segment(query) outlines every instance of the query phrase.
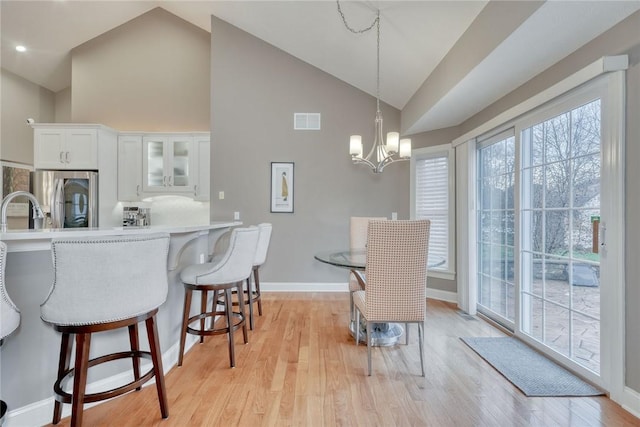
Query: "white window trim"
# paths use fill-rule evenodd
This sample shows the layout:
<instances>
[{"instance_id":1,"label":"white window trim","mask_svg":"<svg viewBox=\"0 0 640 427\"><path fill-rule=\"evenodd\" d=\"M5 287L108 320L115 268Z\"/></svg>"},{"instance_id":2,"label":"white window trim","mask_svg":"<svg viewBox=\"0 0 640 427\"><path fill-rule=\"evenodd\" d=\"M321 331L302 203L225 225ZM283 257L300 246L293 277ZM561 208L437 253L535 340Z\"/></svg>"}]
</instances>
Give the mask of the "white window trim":
<instances>
[{"instance_id":1,"label":"white window trim","mask_svg":"<svg viewBox=\"0 0 640 427\"><path fill-rule=\"evenodd\" d=\"M448 167L448 191L449 195L448 218L448 256L447 269L428 269L427 276L447 280L456 280L456 269L455 271L456 260L455 256L456 236L455 207L456 209L455 176L455 151L450 143L441 145L422 148L413 150L410 163L410 215L413 220L416 216L415 184L416 172L415 161L420 160L437 157L447 157Z\"/></svg>"}]
</instances>

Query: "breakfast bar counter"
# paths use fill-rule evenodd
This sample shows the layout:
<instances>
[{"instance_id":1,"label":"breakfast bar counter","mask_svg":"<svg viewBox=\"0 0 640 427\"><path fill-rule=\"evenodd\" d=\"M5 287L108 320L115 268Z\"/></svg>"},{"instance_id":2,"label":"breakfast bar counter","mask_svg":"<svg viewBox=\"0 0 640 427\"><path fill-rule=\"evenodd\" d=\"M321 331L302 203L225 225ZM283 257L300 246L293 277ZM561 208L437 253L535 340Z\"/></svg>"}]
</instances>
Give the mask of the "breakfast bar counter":
<instances>
[{"instance_id":1,"label":"breakfast bar counter","mask_svg":"<svg viewBox=\"0 0 640 427\"><path fill-rule=\"evenodd\" d=\"M9 410L4 427L27 425L41 425L50 423L53 409L52 387L57 373L57 357L60 346L60 335L40 320L40 304L45 300L52 285L54 274L51 252L51 240L57 238L77 238L156 233L162 232L170 234L170 243L167 275L169 284L167 299L157 313L157 323L165 372L173 368L177 361L184 294L184 290L179 275L186 265L205 262L212 253L219 238L233 227L239 226L242 222L230 221L221 221L203 225L183 226L119 227L52 230L26 230L2 232L0 238L8 247L5 278L7 291L21 312L21 323L17 330L6 338L0 350L0 388L3 400L8 404ZM111 388L112 384L122 384L131 367L111 363L95 368L89 373L88 387L97 384L99 389ZM96 353L104 354L128 349L129 341L126 330L98 333L91 342ZM147 341L141 338L141 348L147 349ZM70 405L64 405L64 410L70 412ZM187 343L191 345L197 340L193 339Z\"/></svg>"}]
</instances>

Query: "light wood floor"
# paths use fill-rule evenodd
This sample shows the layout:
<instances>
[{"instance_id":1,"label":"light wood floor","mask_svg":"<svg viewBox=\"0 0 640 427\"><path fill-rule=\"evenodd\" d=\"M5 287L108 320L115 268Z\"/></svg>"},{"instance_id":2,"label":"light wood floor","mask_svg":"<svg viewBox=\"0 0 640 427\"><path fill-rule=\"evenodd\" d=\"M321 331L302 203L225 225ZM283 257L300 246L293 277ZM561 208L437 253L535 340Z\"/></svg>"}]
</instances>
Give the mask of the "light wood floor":
<instances>
[{"instance_id":1,"label":"light wood floor","mask_svg":"<svg viewBox=\"0 0 640 427\"><path fill-rule=\"evenodd\" d=\"M421 378L417 346L417 326L412 326L409 345L373 349L373 377L366 376L366 346L356 346L346 327L349 315L348 294L344 293L263 294L264 316L256 318L256 330L250 333L250 343L243 346L240 332L236 342L237 368L229 369L226 339L222 336L208 337L204 344L196 344L185 357L183 367L174 367L166 377L170 416L165 420L161 419L154 385L84 411L85 426L329 426L342 425L369 426L640 426L640 421L606 397L572 398L528 398L465 345L459 338L467 336L498 336L503 334L482 320L459 314L452 304L429 300L425 339L426 377ZM68 418L58 425L68 426Z\"/></svg>"}]
</instances>

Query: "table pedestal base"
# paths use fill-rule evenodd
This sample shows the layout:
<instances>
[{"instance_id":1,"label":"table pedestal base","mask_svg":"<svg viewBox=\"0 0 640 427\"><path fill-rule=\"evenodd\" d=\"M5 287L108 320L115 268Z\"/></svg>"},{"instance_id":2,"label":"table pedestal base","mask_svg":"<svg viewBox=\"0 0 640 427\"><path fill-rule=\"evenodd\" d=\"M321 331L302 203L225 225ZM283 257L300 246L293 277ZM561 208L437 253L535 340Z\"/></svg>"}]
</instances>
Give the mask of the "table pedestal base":
<instances>
[{"instance_id":1,"label":"table pedestal base","mask_svg":"<svg viewBox=\"0 0 640 427\"><path fill-rule=\"evenodd\" d=\"M373 323L372 340L372 346L392 346L397 344L404 332L403 328L400 324L394 323ZM366 328L366 323L361 321L360 328L360 342L366 344L367 335ZM349 328L351 334L354 339L356 338L356 328L355 330L356 321L350 321Z\"/></svg>"}]
</instances>

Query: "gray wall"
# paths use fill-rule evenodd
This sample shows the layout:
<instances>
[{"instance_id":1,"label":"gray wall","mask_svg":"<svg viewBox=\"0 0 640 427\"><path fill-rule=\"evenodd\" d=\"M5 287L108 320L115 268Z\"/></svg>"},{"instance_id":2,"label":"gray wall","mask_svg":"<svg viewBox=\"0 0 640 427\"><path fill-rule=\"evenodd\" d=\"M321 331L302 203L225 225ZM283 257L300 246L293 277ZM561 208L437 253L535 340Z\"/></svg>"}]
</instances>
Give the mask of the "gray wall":
<instances>
[{"instance_id":1,"label":"gray wall","mask_svg":"<svg viewBox=\"0 0 640 427\"><path fill-rule=\"evenodd\" d=\"M636 189L640 179L640 172L637 166L640 161L640 122L640 48L640 12L636 12L619 24L498 101L463 123L460 127L463 133L473 129L513 106L549 87L605 55L629 54L630 66L627 75L626 150L625 163L626 173L626 223L625 227L626 249L625 273L626 277L626 319L625 326L626 342L625 346L626 362L625 373L627 386L640 392L640 365L637 358L640 353L640 283L640 263L637 258L640 251L640 224L636 219L640 217L640 192Z\"/></svg>"},{"instance_id":2,"label":"gray wall","mask_svg":"<svg viewBox=\"0 0 640 427\"><path fill-rule=\"evenodd\" d=\"M29 165L33 165L33 129L25 123L27 118L32 118L37 122L49 122L54 120L54 93L44 88L30 82L2 68L0 75L1 99L1 107L0 156L0 160L10 161Z\"/></svg>"},{"instance_id":3,"label":"gray wall","mask_svg":"<svg viewBox=\"0 0 640 427\"><path fill-rule=\"evenodd\" d=\"M398 212L398 218L409 218L409 162L391 165L381 175L375 175L362 166L352 166L348 149L349 135L356 133L362 134L366 152L373 140L373 125L376 99L213 16L212 17L211 49L212 197L212 219L231 218L234 211L239 211L244 224L271 222L274 227L268 260L261 271L263 280L267 282L347 282L347 272L315 261L313 255L319 251L348 246L349 216L391 216L391 212ZM270 213L270 162L295 162L295 186L294 213ZM322 131L293 131L293 112L322 113ZM384 132L399 129L399 111L385 105L382 109L384 117ZM225 191L225 200L218 200L219 191Z\"/></svg>"},{"instance_id":4,"label":"gray wall","mask_svg":"<svg viewBox=\"0 0 640 427\"><path fill-rule=\"evenodd\" d=\"M209 68L210 38L207 32L160 8L156 8L74 49L72 56L71 118L73 122L103 124L119 130L170 131L209 131Z\"/></svg>"}]
</instances>

